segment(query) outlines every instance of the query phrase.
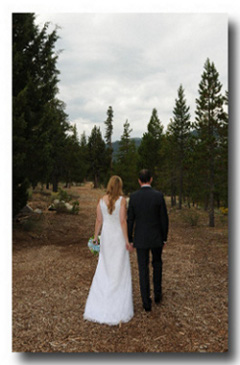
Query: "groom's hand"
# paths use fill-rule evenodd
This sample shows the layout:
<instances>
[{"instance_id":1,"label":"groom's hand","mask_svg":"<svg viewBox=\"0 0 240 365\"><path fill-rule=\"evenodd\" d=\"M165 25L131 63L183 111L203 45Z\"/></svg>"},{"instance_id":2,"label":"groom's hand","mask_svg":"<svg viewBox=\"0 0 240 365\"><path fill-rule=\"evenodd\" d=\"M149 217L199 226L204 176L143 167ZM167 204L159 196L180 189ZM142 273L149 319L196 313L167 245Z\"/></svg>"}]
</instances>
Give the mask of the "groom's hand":
<instances>
[{"instance_id":1,"label":"groom's hand","mask_svg":"<svg viewBox=\"0 0 240 365\"><path fill-rule=\"evenodd\" d=\"M130 248L129 246L129 252L133 252L134 250L133 243L129 243Z\"/></svg>"},{"instance_id":2,"label":"groom's hand","mask_svg":"<svg viewBox=\"0 0 240 365\"><path fill-rule=\"evenodd\" d=\"M126 249L130 252L132 252L134 250L133 245L133 243L131 243L127 242L126 245Z\"/></svg>"}]
</instances>

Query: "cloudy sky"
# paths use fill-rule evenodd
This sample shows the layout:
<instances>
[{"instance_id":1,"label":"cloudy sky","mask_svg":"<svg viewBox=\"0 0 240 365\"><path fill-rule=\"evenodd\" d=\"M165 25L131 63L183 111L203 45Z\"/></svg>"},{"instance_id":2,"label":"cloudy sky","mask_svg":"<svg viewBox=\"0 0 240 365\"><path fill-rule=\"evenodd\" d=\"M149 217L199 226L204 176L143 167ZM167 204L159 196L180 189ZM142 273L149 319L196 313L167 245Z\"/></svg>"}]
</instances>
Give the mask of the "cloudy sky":
<instances>
[{"instance_id":1,"label":"cloudy sky","mask_svg":"<svg viewBox=\"0 0 240 365\"><path fill-rule=\"evenodd\" d=\"M61 72L59 87L59 98L66 103L66 111L72 124L76 124L79 136L84 130L88 137L94 125L99 125L104 136L107 109L111 105L114 111L114 123L113 140L119 139L123 131L123 125L127 118L132 128L132 137L141 137L146 130L153 108L157 109L159 117L165 130L170 120L177 95L177 90L182 82L192 119L195 115L195 100L198 95L198 87L205 62L208 57L214 62L219 73L224 93L227 88L228 34L228 22L227 15L221 14L143 13L101 13L95 14L87 13L36 13L36 21L41 27L47 20L53 24L50 29L56 24L62 28L57 31L61 38L57 41L56 50L62 49L58 62L58 68Z\"/></svg>"}]
</instances>

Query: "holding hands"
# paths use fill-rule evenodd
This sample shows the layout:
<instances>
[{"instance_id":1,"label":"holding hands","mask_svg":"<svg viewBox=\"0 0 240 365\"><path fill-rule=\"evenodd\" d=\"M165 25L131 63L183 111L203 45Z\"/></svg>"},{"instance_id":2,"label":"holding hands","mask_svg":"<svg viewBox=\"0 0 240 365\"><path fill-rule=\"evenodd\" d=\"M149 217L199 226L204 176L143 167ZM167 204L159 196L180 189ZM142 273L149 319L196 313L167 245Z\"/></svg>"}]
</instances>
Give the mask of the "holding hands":
<instances>
[{"instance_id":1,"label":"holding hands","mask_svg":"<svg viewBox=\"0 0 240 365\"><path fill-rule=\"evenodd\" d=\"M133 252L134 249L133 244L133 243L126 242L126 248L129 252Z\"/></svg>"}]
</instances>

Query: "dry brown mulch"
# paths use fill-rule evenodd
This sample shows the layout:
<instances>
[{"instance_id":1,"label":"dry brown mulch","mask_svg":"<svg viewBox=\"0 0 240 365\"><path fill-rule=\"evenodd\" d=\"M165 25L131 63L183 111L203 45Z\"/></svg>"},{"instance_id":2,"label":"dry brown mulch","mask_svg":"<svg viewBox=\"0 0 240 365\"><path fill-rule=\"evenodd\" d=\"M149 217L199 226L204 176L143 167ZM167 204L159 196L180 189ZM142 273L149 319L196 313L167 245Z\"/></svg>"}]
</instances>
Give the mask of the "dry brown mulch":
<instances>
[{"instance_id":1,"label":"dry brown mulch","mask_svg":"<svg viewBox=\"0 0 240 365\"><path fill-rule=\"evenodd\" d=\"M176 209L169 209L170 226L169 241L163 252L163 302L159 305L153 305L152 313L146 313L142 308L139 289L137 261L135 250L131 255L134 306L135 314L132 320L119 326L102 325L83 320L84 307L97 263L97 256L92 255L86 246L88 238L94 231L96 203L103 191L99 189L92 189L89 183L80 187L73 187L69 190L76 194L80 203L80 211L78 215L59 214L47 210L49 199L48 192L35 191L29 205L34 208L39 207L44 210L42 215L25 230L21 223L14 225L13 238L13 352L224 352L228 350L228 260L227 223L225 218L218 216L215 228L208 228L206 212L199 212L201 219L196 227L192 227L182 219L182 212Z\"/></svg>"}]
</instances>

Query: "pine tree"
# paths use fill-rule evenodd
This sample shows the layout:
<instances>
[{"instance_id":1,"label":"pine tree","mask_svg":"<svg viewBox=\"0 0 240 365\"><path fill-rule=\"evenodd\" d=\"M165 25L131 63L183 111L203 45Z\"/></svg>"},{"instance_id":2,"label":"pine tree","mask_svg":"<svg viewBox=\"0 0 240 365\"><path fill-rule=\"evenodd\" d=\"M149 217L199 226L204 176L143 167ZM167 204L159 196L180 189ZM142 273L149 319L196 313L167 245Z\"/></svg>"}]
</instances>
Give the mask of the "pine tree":
<instances>
[{"instance_id":1,"label":"pine tree","mask_svg":"<svg viewBox=\"0 0 240 365\"><path fill-rule=\"evenodd\" d=\"M81 160L82 177L82 181L85 181L87 178L87 174L89 169L88 158L88 149L87 138L85 132L83 132L80 138L80 142Z\"/></svg>"},{"instance_id":2,"label":"pine tree","mask_svg":"<svg viewBox=\"0 0 240 365\"><path fill-rule=\"evenodd\" d=\"M86 147L87 145L87 139L85 131L81 134L80 141L80 146L82 147Z\"/></svg>"},{"instance_id":3,"label":"pine tree","mask_svg":"<svg viewBox=\"0 0 240 365\"><path fill-rule=\"evenodd\" d=\"M174 147L174 142L173 137L167 129L166 134L162 138L161 158L161 162L159 168L159 178L158 176L159 185L167 194L171 196L171 207L176 206L177 186L178 186L177 181L178 183L176 156L176 150Z\"/></svg>"},{"instance_id":4,"label":"pine tree","mask_svg":"<svg viewBox=\"0 0 240 365\"><path fill-rule=\"evenodd\" d=\"M135 142L130 137L132 130L130 127L130 124L127 119L123 126L123 133L120 140L119 144L119 148L117 156L117 159L115 167L115 173L122 177L123 183L123 188L125 193L127 194L132 191L136 189L137 185L137 154Z\"/></svg>"},{"instance_id":5,"label":"pine tree","mask_svg":"<svg viewBox=\"0 0 240 365\"><path fill-rule=\"evenodd\" d=\"M31 13L14 13L12 22L13 34L13 112L13 192L14 196L13 207L13 215L17 213L26 202L27 194L27 189L30 183L34 187L40 182L53 183L53 190L57 190L58 181L62 174L63 169L61 162L64 157L64 144L66 140L66 134L70 127L67 121L67 116L64 110L66 105L56 98L58 90L57 85L59 72L56 65L58 56L54 46L58 38L56 29L48 35L48 22L41 30L35 24L35 15Z\"/></svg>"},{"instance_id":6,"label":"pine tree","mask_svg":"<svg viewBox=\"0 0 240 365\"><path fill-rule=\"evenodd\" d=\"M101 129L96 126L94 126L91 132L91 134L88 141L88 151L89 165L89 169L90 177L93 178L94 182L94 188L98 188L101 181L103 181L104 175L106 172L106 156L105 143L103 139L102 140L102 135L100 130Z\"/></svg>"},{"instance_id":7,"label":"pine tree","mask_svg":"<svg viewBox=\"0 0 240 365\"><path fill-rule=\"evenodd\" d=\"M202 202L203 202L206 196L206 192L204 188L204 176L202 162L202 152L200 147L197 142L197 138L192 131L188 140L188 143L185 155L185 164L184 173L185 179L184 188L184 192L186 196L188 205L190 207L192 202L193 206L197 205Z\"/></svg>"},{"instance_id":8,"label":"pine tree","mask_svg":"<svg viewBox=\"0 0 240 365\"><path fill-rule=\"evenodd\" d=\"M216 191L216 187L215 183L216 177L216 168L219 138L223 124L222 115L223 117L224 112L223 108L224 98L221 93L222 85L219 80L219 75L213 62L211 63L209 59L207 59L204 65L204 69L199 86L199 97L196 101L196 120L194 124L197 132L198 144L201 151L202 158L201 161L205 166L204 180L205 182L206 197L208 201L209 217L209 226L213 228L215 224L214 213L214 195Z\"/></svg>"},{"instance_id":9,"label":"pine tree","mask_svg":"<svg viewBox=\"0 0 240 365\"><path fill-rule=\"evenodd\" d=\"M183 88L181 84L178 90L178 99L175 100L175 106L173 112L174 117L168 126L168 130L172 138L172 147L175 151L174 162L176 168L175 172L177 176L178 183L179 205L179 209L183 208L182 207L183 185L184 183L184 175L185 163L187 151L190 135L190 129L191 125L190 120L190 115L189 111L190 107L187 107Z\"/></svg>"},{"instance_id":10,"label":"pine tree","mask_svg":"<svg viewBox=\"0 0 240 365\"><path fill-rule=\"evenodd\" d=\"M64 146L64 160L62 161L64 174L64 179L66 183L66 188L73 182L77 183L83 181L85 172L83 168L84 162L82 156L82 151L79 140L76 125L71 127L71 134L67 134L66 142Z\"/></svg>"},{"instance_id":11,"label":"pine tree","mask_svg":"<svg viewBox=\"0 0 240 365\"><path fill-rule=\"evenodd\" d=\"M59 100L55 98L50 102L49 102L44 115L44 120L42 125L43 131L44 129L47 131L49 144L48 151L48 160L47 167L46 171L49 175L47 180L52 182L52 187L54 192L58 192L58 185L61 180L65 180L65 176L64 172L66 153L66 147L68 144L67 132L71 131L70 130L70 126L66 119L66 115L64 111L65 107L64 103ZM44 166L44 162L39 156L36 163L42 161L41 168ZM45 174L43 174L43 178L46 179ZM35 166L35 170L38 171L36 168Z\"/></svg>"},{"instance_id":12,"label":"pine tree","mask_svg":"<svg viewBox=\"0 0 240 365\"><path fill-rule=\"evenodd\" d=\"M27 171L27 161L28 155L26 150L27 138L27 122L25 116L28 111L27 85L28 83L28 69L31 62L31 45L34 41L37 31L37 30L34 24L34 15L30 13L26 14L13 14L12 27L12 69L13 81L12 90L13 96L12 100L13 108L12 112L13 116L13 216L15 216L27 202L28 195L27 190L29 186L29 181Z\"/></svg>"},{"instance_id":13,"label":"pine tree","mask_svg":"<svg viewBox=\"0 0 240 365\"><path fill-rule=\"evenodd\" d=\"M224 108L223 113L218 116L221 121L221 127L219 128L219 132L218 149L217 153L216 174L216 193L218 208L221 203L224 207L228 207L228 118L228 91L226 91L224 99Z\"/></svg>"},{"instance_id":14,"label":"pine tree","mask_svg":"<svg viewBox=\"0 0 240 365\"><path fill-rule=\"evenodd\" d=\"M112 156L113 152L112 143L113 125L113 110L111 106L110 105L107 111L107 118L105 122L104 122L106 126L105 138L107 147L107 153L109 161L110 174L112 173L113 165L113 161Z\"/></svg>"},{"instance_id":15,"label":"pine tree","mask_svg":"<svg viewBox=\"0 0 240 365\"><path fill-rule=\"evenodd\" d=\"M159 156L161 145L161 139L163 131L163 126L162 126L157 114L157 110L154 108L149 122L147 127L148 131L143 134L142 140L138 150L139 156L139 168L147 168L152 172L153 178L157 180L157 171L159 163Z\"/></svg>"}]
</instances>

